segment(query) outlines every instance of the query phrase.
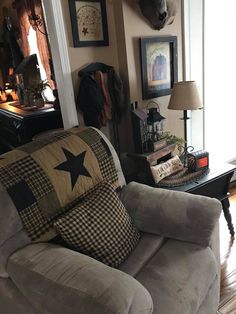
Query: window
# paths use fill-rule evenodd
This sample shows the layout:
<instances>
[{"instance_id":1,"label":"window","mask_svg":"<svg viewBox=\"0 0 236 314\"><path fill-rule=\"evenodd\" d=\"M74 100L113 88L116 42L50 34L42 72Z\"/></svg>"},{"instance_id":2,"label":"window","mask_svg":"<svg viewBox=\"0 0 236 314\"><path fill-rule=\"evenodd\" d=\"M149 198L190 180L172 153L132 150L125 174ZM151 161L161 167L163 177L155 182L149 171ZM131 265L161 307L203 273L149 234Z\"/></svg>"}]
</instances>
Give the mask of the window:
<instances>
[{"instance_id":1,"label":"window","mask_svg":"<svg viewBox=\"0 0 236 314\"><path fill-rule=\"evenodd\" d=\"M44 94L45 94L47 100L52 101L55 99L51 90L54 89L54 83L51 77L52 76L51 69L51 60L50 49L47 36L47 32L44 21L43 10L41 0L19 0L14 2L14 3L18 18L21 37L21 46L25 57L32 54L36 54L38 59L41 79L43 80L47 80L51 88L47 88Z\"/></svg>"},{"instance_id":2,"label":"window","mask_svg":"<svg viewBox=\"0 0 236 314\"><path fill-rule=\"evenodd\" d=\"M227 14L222 14L222 1L218 0L205 0L204 36L205 49L204 53L205 63L204 67L205 79L204 87L205 99L205 144L207 149L217 162L228 161L236 158L236 153L235 146L232 142L232 138L236 131L236 107L234 98L236 62L233 35L236 28L236 21L235 16L236 4L236 0L224 0L224 8L227 8Z\"/></svg>"},{"instance_id":3,"label":"window","mask_svg":"<svg viewBox=\"0 0 236 314\"><path fill-rule=\"evenodd\" d=\"M192 79L197 81L200 86L202 85L204 110L200 112L192 112L191 123L189 127L191 131L190 143L197 149L205 148L210 154L210 160L211 164L236 159L236 153L234 145L232 145L232 135L236 130L235 115L236 117L236 108L232 94L235 87L235 80L236 60L232 46L232 32L236 27L236 21L234 17L236 6L235 0L225 0L224 5L227 9L227 14L222 14L222 1L218 0L184 0L185 16L185 36L186 58L186 79Z\"/></svg>"}]
</instances>

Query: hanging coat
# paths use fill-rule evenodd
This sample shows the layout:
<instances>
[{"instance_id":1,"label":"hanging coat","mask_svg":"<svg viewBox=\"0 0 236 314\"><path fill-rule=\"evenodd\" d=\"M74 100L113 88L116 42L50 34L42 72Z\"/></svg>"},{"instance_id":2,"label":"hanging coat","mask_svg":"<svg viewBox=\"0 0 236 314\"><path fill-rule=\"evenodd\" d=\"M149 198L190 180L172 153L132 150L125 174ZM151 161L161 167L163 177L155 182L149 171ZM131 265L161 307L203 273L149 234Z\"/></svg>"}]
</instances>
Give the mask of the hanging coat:
<instances>
[{"instance_id":1,"label":"hanging coat","mask_svg":"<svg viewBox=\"0 0 236 314\"><path fill-rule=\"evenodd\" d=\"M95 127L99 129L101 128L100 116L103 108L103 96L96 81L92 76L88 75L84 75L80 83L79 91L76 102L77 106L78 109L82 111L83 115L84 122L86 126L91 126Z\"/></svg>"},{"instance_id":2,"label":"hanging coat","mask_svg":"<svg viewBox=\"0 0 236 314\"><path fill-rule=\"evenodd\" d=\"M85 125L93 126L99 128L104 125L105 121L104 116L104 112L107 112L106 116L109 121L109 112L111 109L112 115L112 120L118 124L122 116L125 111L126 107L124 99L123 86L122 81L116 73L113 67L102 63L92 63L87 66L83 69L79 71L79 75L81 79L79 90L76 102L78 108L83 114ZM106 84L104 84L104 80L106 80ZM112 108L108 109L109 105ZM97 79L96 81L95 76Z\"/></svg>"}]
</instances>

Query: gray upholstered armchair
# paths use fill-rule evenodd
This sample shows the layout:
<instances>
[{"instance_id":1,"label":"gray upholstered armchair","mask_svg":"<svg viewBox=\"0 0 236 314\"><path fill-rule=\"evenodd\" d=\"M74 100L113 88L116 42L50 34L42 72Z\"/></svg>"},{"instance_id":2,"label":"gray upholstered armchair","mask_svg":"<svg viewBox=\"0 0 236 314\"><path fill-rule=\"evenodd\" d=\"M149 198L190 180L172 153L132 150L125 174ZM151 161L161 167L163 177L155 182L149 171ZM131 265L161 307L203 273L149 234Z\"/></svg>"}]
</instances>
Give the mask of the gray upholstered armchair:
<instances>
[{"instance_id":1,"label":"gray upholstered armchair","mask_svg":"<svg viewBox=\"0 0 236 314\"><path fill-rule=\"evenodd\" d=\"M219 296L219 257L218 220L221 210L221 205L219 201L205 197L153 188L133 182L126 186L118 158L110 143L99 131L90 128L82 130L75 128L48 139L32 143L1 156L0 161L0 314L48 313L63 314L99 314L103 313L124 314L154 313L167 314L215 314L218 306ZM94 191L93 186L105 179L113 184L119 195L120 199L128 213L125 221L132 222L139 235L125 259L115 268L107 265L90 256L94 254L92 250L86 252L72 249L61 240L71 240L68 236L58 238L57 226L62 235L68 231L73 231L75 227L60 228L64 218L73 213L74 208L78 209L76 215L87 208L87 198L90 206ZM104 208L109 207L110 197L98 193L95 211L104 202ZM107 236L102 227L95 240L103 234ZM123 223L117 230L117 235L122 229ZM69 167L69 161L73 160L73 167ZM110 230L115 222L113 217L113 223L109 223ZM112 216L118 210L112 210ZM105 240L103 249L107 249ZM86 217L92 216L87 211ZM122 204L118 209L123 210Z\"/></svg>"}]
</instances>

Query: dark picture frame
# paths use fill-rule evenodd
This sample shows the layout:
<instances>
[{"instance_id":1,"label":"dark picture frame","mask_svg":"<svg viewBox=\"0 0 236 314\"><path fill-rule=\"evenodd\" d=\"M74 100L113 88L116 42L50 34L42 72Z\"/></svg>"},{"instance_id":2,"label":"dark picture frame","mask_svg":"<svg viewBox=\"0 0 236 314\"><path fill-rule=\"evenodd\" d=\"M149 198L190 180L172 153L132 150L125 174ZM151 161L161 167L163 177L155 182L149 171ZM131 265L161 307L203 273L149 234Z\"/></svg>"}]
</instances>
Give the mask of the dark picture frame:
<instances>
[{"instance_id":1,"label":"dark picture frame","mask_svg":"<svg viewBox=\"0 0 236 314\"><path fill-rule=\"evenodd\" d=\"M141 61L142 83L142 92L143 100L148 99L154 98L171 94L174 82L177 82L178 76L178 69L177 46L177 36L164 36L162 37L146 37L140 38L140 53Z\"/></svg>"},{"instance_id":2,"label":"dark picture frame","mask_svg":"<svg viewBox=\"0 0 236 314\"><path fill-rule=\"evenodd\" d=\"M69 0L69 6L73 38L74 47L104 46L108 46L109 44L108 32L107 17L106 8L106 4L105 0Z\"/></svg>"}]
</instances>

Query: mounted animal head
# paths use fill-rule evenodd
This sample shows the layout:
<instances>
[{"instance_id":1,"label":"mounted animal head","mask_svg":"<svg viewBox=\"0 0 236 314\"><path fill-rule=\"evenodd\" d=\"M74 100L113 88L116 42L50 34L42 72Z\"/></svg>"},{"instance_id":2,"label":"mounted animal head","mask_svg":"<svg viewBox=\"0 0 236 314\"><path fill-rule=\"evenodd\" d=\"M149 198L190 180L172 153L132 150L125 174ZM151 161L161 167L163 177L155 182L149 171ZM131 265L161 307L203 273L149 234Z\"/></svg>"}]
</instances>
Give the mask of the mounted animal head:
<instances>
[{"instance_id":1,"label":"mounted animal head","mask_svg":"<svg viewBox=\"0 0 236 314\"><path fill-rule=\"evenodd\" d=\"M173 23L176 13L178 9L178 4L179 0L139 0L139 5L143 15L149 21L153 29L159 30L162 29L165 25Z\"/></svg>"}]
</instances>

